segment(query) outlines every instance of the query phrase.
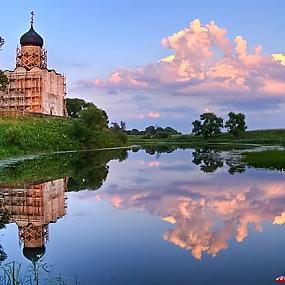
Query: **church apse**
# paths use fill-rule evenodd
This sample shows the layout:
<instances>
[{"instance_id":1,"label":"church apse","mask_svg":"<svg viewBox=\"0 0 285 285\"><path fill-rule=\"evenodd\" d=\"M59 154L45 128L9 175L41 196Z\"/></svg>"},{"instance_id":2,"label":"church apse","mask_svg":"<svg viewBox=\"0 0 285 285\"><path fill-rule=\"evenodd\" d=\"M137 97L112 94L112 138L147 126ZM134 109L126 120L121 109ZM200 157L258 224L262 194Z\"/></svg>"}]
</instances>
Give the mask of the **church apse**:
<instances>
[{"instance_id":1,"label":"church apse","mask_svg":"<svg viewBox=\"0 0 285 285\"><path fill-rule=\"evenodd\" d=\"M48 69L47 62L47 51L43 48L44 44L44 40L34 29L34 15L32 11L31 23L30 30L23 35L20 39L20 46L16 52L16 68L12 71L5 71L5 75L9 78L9 83L6 92L0 92L0 114L5 115L14 114L21 115L37 113L49 115L63 116L67 115L65 102L66 90L65 77L54 70Z\"/></svg>"},{"instance_id":2,"label":"church apse","mask_svg":"<svg viewBox=\"0 0 285 285\"><path fill-rule=\"evenodd\" d=\"M19 239L20 242L23 246L23 255L34 263L45 254L45 245L48 240L48 226L50 223L54 223L65 215L66 204L65 203L65 195L67 188L67 177L34 185L25 186L21 185L0 185L0 212L5 212L8 214L10 223L16 223L18 227Z\"/></svg>"}]
</instances>

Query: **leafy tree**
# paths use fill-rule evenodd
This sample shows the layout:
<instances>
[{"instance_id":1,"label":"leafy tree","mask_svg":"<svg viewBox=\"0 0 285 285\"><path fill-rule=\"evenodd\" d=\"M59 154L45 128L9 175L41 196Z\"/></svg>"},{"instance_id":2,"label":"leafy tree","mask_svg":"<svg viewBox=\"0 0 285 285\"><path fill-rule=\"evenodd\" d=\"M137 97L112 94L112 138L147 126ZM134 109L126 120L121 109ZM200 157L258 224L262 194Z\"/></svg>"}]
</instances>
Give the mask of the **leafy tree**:
<instances>
[{"instance_id":1,"label":"leafy tree","mask_svg":"<svg viewBox=\"0 0 285 285\"><path fill-rule=\"evenodd\" d=\"M86 102L85 100L76 98L67 98L66 100L66 104L68 115L73 118L77 118L79 116L79 112L91 106L95 106L94 104L90 102Z\"/></svg>"},{"instance_id":2,"label":"leafy tree","mask_svg":"<svg viewBox=\"0 0 285 285\"><path fill-rule=\"evenodd\" d=\"M219 117L218 117L213 113L203 113L200 117L200 121L196 120L192 123L193 127L192 133L196 135L202 135L206 138L216 135L220 134L223 127L223 119Z\"/></svg>"},{"instance_id":3,"label":"leafy tree","mask_svg":"<svg viewBox=\"0 0 285 285\"><path fill-rule=\"evenodd\" d=\"M164 128L160 127L156 127L155 133L157 133L164 132Z\"/></svg>"},{"instance_id":4,"label":"leafy tree","mask_svg":"<svg viewBox=\"0 0 285 285\"><path fill-rule=\"evenodd\" d=\"M154 126L149 126L145 128L145 133L147 134L154 135L156 132L156 130Z\"/></svg>"},{"instance_id":5,"label":"leafy tree","mask_svg":"<svg viewBox=\"0 0 285 285\"><path fill-rule=\"evenodd\" d=\"M120 132L121 130L120 125L118 123L115 122L111 123L112 127L111 128L113 132Z\"/></svg>"},{"instance_id":6,"label":"leafy tree","mask_svg":"<svg viewBox=\"0 0 285 285\"><path fill-rule=\"evenodd\" d=\"M198 136L202 134L202 123L198 120L196 120L192 122L193 127L192 131L192 135L193 134L197 136Z\"/></svg>"},{"instance_id":7,"label":"leafy tree","mask_svg":"<svg viewBox=\"0 0 285 285\"><path fill-rule=\"evenodd\" d=\"M124 121L120 121L120 129L123 131L127 130L126 129L126 123Z\"/></svg>"},{"instance_id":8,"label":"leafy tree","mask_svg":"<svg viewBox=\"0 0 285 285\"><path fill-rule=\"evenodd\" d=\"M113 134L115 134L118 139L125 144L126 144L128 139L127 135L124 131L124 124L121 123L125 123L121 121L120 124L120 126L118 123L114 122L112 123L112 127L110 129Z\"/></svg>"},{"instance_id":9,"label":"leafy tree","mask_svg":"<svg viewBox=\"0 0 285 285\"><path fill-rule=\"evenodd\" d=\"M5 41L4 40L0 35L0 49L1 49Z\"/></svg>"},{"instance_id":10,"label":"leafy tree","mask_svg":"<svg viewBox=\"0 0 285 285\"><path fill-rule=\"evenodd\" d=\"M108 123L105 112L99 109L94 105L90 105L85 109L81 110L78 115L78 119L73 122L73 134L80 142L89 147L96 145L101 138L102 132L106 131L108 127Z\"/></svg>"},{"instance_id":11,"label":"leafy tree","mask_svg":"<svg viewBox=\"0 0 285 285\"><path fill-rule=\"evenodd\" d=\"M171 135L174 134L182 134L173 128L171 127L167 127L163 130L165 131L169 134Z\"/></svg>"},{"instance_id":12,"label":"leafy tree","mask_svg":"<svg viewBox=\"0 0 285 285\"><path fill-rule=\"evenodd\" d=\"M132 129L129 133L129 134L134 135L139 135L140 133L141 132L137 129Z\"/></svg>"},{"instance_id":13,"label":"leafy tree","mask_svg":"<svg viewBox=\"0 0 285 285\"><path fill-rule=\"evenodd\" d=\"M121 120L119 125L117 122L115 122L111 123L112 127L110 128L115 132L124 132L126 128L126 123L122 121Z\"/></svg>"},{"instance_id":14,"label":"leafy tree","mask_svg":"<svg viewBox=\"0 0 285 285\"><path fill-rule=\"evenodd\" d=\"M8 85L9 81L7 77L1 69L0 72L0 91L5 91ZM0 51L4 43L4 40L1 36L0 39Z\"/></svg>"},{"instance_id":15,"label":"leafy tree","mask_svg":"<svg viewBox=\"0 0 285 285\"><path fill-rule=\"evenodd\" d=\"M8 77L6 76L2 70L0 70L0 91L5 91L9 83Z\"/></svg>"},{"instance_id":16,"label":"leafy tree","mask_svg":"<svg viewBox=\"0 0 285 285\"><path fill-rule=\"evenodd\" d=\"M229 119L228 120L225 124L225 126L230 134L234 135L237 139L238 138L244 133L247 128L245 119L245 115L242 113L238 113L230 112L228 115Z\"/></svg>"},{"instance_id":17,"label":"leafy tree","mask_svg":"<svg viewBox=\"0 0 285 285\"><path fill-rule=\"evenodd\" d=\"M89 105L87 108L80 111L78 118L83 122L86 127L90 129L97 130L107 129L108 127L108 123L106 117L106 112L101 110L98 108L93 104L94 105Z\"/></svg>"}]
</instances>

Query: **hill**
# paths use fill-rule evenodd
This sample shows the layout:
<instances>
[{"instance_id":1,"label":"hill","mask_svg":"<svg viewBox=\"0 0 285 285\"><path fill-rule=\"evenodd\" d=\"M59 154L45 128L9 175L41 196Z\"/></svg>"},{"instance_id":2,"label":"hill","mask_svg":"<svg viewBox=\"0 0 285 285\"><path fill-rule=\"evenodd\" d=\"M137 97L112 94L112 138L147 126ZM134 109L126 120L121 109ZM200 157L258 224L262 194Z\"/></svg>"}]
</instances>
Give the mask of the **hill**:
<instances>
[{"instance_id":1,"label":"hill","mask_svg":"<svg viewBox=\"0 0 285 285\"><path fill-rule=\"evenodd\" d=\"M75 123L77 119L66 118L62 117L40 116L21 116L15 117L8 116L6 117L0 117L0 158L25 154L31 154L47 152L62 151L108 147L115 147L125 145L125 141L121 137L110 129L103 129L93 132L92 144L86 145L80 138L77 131L75 131Z\"/></svg>"}]
</instances>

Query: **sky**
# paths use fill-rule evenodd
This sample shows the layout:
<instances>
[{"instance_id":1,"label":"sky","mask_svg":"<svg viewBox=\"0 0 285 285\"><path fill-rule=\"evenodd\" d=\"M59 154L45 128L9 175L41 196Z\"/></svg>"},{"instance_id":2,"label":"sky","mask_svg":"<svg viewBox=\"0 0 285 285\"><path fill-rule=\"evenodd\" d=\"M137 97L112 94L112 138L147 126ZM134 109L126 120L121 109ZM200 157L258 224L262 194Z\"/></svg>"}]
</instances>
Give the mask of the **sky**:
<instances>
[{"instance_id":1,"label":"sky","mask_svg":"<svg viewBox=\"0 0 285 285\"><path fill-rule=\"evenodd\" d=\"M48 66L66 75L67 81L68 98L83 98L94 103L108 112L111 122L123 120L129 129L133 128L144 129L147 125L170 126L184 132L191 132L191 122L204 112L214 112L225 119L230 111L246 113L248 129L284 128L285 96L285 38L282 29L285 25L285 1L281 0L197 1L187 0L146 0L142 1L126 0L77 1L69 0L43 1L29 0L19 1L2 1L1 8L0 33L6 42L0 54L0 69L15 69L15 52L20 36L29 29L30 12L35 11L35 29L44 39L48 55Z\"/></svg>"}]
</instances>

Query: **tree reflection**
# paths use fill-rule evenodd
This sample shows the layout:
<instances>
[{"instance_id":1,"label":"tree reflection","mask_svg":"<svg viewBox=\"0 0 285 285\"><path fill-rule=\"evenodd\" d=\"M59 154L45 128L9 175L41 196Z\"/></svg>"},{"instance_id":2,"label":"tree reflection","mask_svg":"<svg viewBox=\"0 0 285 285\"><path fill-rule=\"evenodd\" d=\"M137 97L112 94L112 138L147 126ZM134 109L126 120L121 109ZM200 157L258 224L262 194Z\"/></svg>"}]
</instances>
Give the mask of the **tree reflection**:
<instances>
[{"instance_id":1,"label":"tree reflection","mask_svg":"<svg viewBox=\"0 0 285 285\"><path fill-rule=\"evenodd\" d=\"M68 186L68 191L78 191L87 189L92 190L96 190L100 188L108 175L109 170L107 165L109 161L116 159L123 162L128 156L126 148L119 150L86 152L49 155L38 159L23 161L4 168L5 169L0 169L0 184L19 185L35 184L44 181L65 177L69 177Z\"/></svg>"},{"instance_id":2,"label":"tree reflection","mask_svg":"<svg viewBox=\"0 0 285 285\"><path fill-rule=\"evenodd\" d=\"M147 154L152 155L164 153L171 153L175 151L178 147L174 145L145 145L141 148L144 149ZM138 149L134 149L135 153L137 150Z\"/></svg>"},{"instance_id":3,"label":"tree reflection","mask_svg":"<svg viewBox=\"0 0 285 285\"><path fill-rule=\"evenodd\" d=\"M69 177L68 187L68 191L79 191L87 189L90 190L95 190L100 189L107 177L109 170L107 163L111 160L118 159L120 162L126 160L128 156L127 150L123 149L118 151L94 152L88 153L84 153L74 159L71 163L72 172Z\"/></svg>"},{"instance_id":4,"label":"tree reflection","mask_svg":"<svg viewBox=\"0 0 285 285\"><path fill-rule=\"evenodd\" d=\"M225 164L229 167L228 172L231 174L240 173L244 172L246 168L246 164L245 164L240 156L236 154L233 154L227 153L223 155L220 151L204 147L202 148L196 148L192 153L193 159L192 161L195 165L200 166L200 170L206 173L212 173L216 171L217 169L222 168Z\"/></svg>"},{"instance_id":5,"label":"tree reflection","mask_svg":"<svg viewBox=\"0 0 285 285\"><path fill-rule=\"evenodd\" d=\"M223 159L220 154L220 153L212 149L204 148L200 148L198 149L194 149L196 150L192 153L193 157L193 158L192 162L197 165L199 165L201 170L206 173L210 173L214 172L219 168L223 167L224 163L223 164Z\"/></svg>"},{"instance_id":6,"label":"tree reflection","mask_svg":"<svg viewBox=\"0 0 285 285\"><path fill-rule=\"evenodd\" d=\"M48 239L48 226L50 222L54 222L65 215L65 191L95 190L100 188L107 177L109 170L107 163L111 160L116 159L123 162L127 157L127 150L123 149L122 150L110 151L85 152L61 155L57 154L34 160L29 160L12 165L0 170L0 230L5 228L6 224L12 223L16 223L18 227L20 241L23 245L23 255L32 262L36 278L36 274L39 262L45 254L45 244ZM7 257L7 256L2 246L0 244L0 265Z\"/></svg>"},{"instance_id":7,"label":"tree reflection","mask_svg":"<svg viewBox=\"0 0 285 285\"><path fill-rule=\"evenodd\" d=\"M1 207L0 208L0 230L4 229L9 222L10 220L10 216L7 210L6 210ZM7 254L1 244L0 247L0 266L7 258ZM1 199L1 206L3 203L3 199Z\"/></svg>"}]
</instances>

